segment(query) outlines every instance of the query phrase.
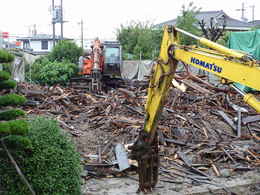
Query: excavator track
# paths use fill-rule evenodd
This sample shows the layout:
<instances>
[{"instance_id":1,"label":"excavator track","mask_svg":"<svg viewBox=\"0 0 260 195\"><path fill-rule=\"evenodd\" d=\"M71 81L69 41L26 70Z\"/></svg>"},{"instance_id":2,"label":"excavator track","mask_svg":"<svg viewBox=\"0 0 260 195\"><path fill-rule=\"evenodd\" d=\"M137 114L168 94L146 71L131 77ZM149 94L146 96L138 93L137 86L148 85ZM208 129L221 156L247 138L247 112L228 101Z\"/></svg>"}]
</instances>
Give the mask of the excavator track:
<instances>
[{"instance_id":1,"label":"excavator track","mask_svg":"<svg viewBox=\"0 0 260 195\"><path fill-rule=\"evenodd\" d=\"M88 76L84 75L83 76L75 77L71 79L69 85L71 88L78 89L88 92L95 92L106 91L112 88L125 88L127 87L127 83L122 79L120 78L116 78L102 77L98 82L96 79L95 83L99 82L99 84L98 88L94 88L92 78L87 75ZM99 89L100 87L100 91Z\"/></svg>"},{"instance_id":2,"label":"excavator track","mask_svg":"<svg viewBox=\"0 0 260 195\"><path fill-rule=\"evenodd\" d=\"M71 88L78 89L86 91L91 91L91 78L87 76L79 76L77 77L71 78L69 85Z\"/></svg>"}]
</instances>

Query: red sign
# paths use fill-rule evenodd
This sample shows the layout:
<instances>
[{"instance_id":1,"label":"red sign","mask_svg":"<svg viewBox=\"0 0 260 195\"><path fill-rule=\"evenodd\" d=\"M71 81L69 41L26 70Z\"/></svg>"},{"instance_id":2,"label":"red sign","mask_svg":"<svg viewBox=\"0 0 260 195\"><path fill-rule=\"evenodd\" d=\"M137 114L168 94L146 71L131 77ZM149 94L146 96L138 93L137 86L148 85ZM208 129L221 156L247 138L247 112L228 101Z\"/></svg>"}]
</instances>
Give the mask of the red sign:
<instances>
[{"instance_id":1,"label":"red sign","mask_svg":"<svg viewBox=\"0 0 260 195\"><path fill-rule=\"evenodd\" d=\"M9 32L2 32L2 37L5 38L9 38Z\"/></svg>"},{"instance_id":2,"label":"red sign","mask_svg":"<svg viewBox=\"0 0 260 195\"><path fill-rule=\"evenodd\" d=\"M21 42L20 41L16 41L15 44L18 48L19 47L21 46Z\"/></svg>"}]
</instances>

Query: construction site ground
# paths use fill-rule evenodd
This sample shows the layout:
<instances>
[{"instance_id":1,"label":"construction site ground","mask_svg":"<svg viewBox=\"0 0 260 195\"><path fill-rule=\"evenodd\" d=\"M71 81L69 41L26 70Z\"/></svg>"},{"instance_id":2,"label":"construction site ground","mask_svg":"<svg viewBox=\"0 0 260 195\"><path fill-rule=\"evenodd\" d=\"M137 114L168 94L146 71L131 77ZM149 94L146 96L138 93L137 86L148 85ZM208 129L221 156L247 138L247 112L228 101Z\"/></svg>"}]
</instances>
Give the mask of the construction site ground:
<instances>
[{"instance_id":1,"label":"construction site ground","mask_svg":"<svg viewBox=\"0 0 260 195\"><path fill-rule=\"evenodd\" d=\"M190 81L182 81L189 87L184 94L177 89L171 88L163 111L158 124L160 165L159 174L159 181L153 194L244 194L248 195L260 194L260 119L256 112L243 103L241 97L229 89L210 88L202 83ZM62 128L71 136L76 145L81 158L84 169L82 173L83 182L82 189L83 194L111 195L136 194L138 187L138 176L136 172L136 162L130 160L130 167L120 172L118 161L115 155L115 145L120 144L125 145L133 143L143 126L145 115L144 107L146 99L147 85L136 83L125 88L113 89L99 95L79 90L60 86L46 87L25 83L20 83L17 89L19 93L24 95L30 100L24 107L28 114L35 115L43 115L57 120ZM231 106L235 104L245 108L250 112L242 113L241 126L241 136L238 137L238 114Z\"/></svg>"}]
</instances>

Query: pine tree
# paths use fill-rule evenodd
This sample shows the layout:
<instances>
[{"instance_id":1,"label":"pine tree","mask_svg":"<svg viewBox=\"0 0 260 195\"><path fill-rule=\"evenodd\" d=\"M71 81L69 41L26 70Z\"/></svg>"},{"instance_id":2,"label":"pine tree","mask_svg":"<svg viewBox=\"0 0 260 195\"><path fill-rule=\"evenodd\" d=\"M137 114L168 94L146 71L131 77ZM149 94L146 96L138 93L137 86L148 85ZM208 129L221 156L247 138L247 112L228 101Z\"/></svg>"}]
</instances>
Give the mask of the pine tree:
<instances>
[{"instance_id":1,"label":"pine tree","mask_svg":"<svg viewBox=\"0 0 260 195\"><path fill-rule=\"evenodd\" d=\"M10 75L8 72L4 71L0 71L0 137L1 141L11 138L13 136L17 137L18 140L22 140L25 144L23 136L27 133L28 129L28 125L26 120L18 119L17 118L25 115L25 113L22 109L13 108L13 106L18 106L23 104L26 102L26 98L22 96L18 95L14 93L10 93L16 86L16 81L12 80ZM4 50L0 50L0 63L9 63L13 61L14 60L14 56L6 51ZM12 106L12 108L9 107Z\"/></svg>"}]
</instances>

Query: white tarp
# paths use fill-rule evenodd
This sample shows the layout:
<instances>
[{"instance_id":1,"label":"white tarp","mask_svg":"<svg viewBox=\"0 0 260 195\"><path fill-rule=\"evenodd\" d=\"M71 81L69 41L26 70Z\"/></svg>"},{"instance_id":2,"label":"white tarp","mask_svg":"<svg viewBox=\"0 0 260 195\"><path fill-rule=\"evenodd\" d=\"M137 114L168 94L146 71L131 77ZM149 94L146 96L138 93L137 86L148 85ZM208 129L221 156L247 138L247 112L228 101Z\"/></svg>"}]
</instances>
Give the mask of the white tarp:
<instances>
[{"instance_id":1,"label":"white tarp","mask_svg":"<svg viewBox=\"0 0 260 195\"><path fill-rule=\"evenodd\" d=\"M12 64L12 77L15 81L19 82L23 82L25 79L25 66L24 61L22 57L15 57L15 59L13 63Z\"/></svg>"},{"instance_id":2,"label":"white tarp","mask_svg":"<svg viewBox=\"0 0 260 195\"><path fill-rule=\"evenodd\" d=\"M138 80L140 81L145 80L145 76L149 76L152 69L153 61L149 60L144 60L142 61L123 61L123 63L121 67L121 75L123 79L132 80Z\"/></svg>"}]
</instances>

